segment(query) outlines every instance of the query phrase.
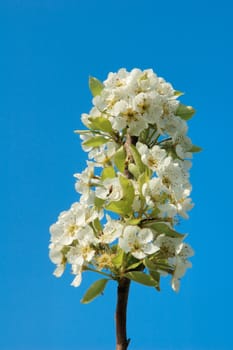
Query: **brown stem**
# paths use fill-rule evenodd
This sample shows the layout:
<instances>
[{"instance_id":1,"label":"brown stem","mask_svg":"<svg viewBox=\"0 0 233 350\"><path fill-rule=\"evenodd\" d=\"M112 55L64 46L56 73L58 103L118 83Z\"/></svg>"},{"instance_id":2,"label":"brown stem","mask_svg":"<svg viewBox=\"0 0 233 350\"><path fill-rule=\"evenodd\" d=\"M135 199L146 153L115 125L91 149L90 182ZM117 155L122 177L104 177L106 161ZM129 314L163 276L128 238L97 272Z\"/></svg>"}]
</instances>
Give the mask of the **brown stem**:
<instances>
[{"instance_id":1,"label":"brown stem","mask_svg":"<svg viewBox=\"0 0 233 350\"><path fill-rule=\"evenodd\" d=\"M127 339L126 321L127 317L127 308L128 298L130 283L129 279L123 277L119 280L118 284L117 295L117 304L115 316L116 326L116 350L127 350L130 340L131 339ZM133 178L132 174L128 171L128 164L132 162L133 160L130 149L130 145L133 144L135 145L137 141L137 137L131 136L127 133L126 138L124 145L126 152L127 158L126 156L126 161L124 173L129 179Z\"/></svg>"},{"instance_id":2,"label":"brown stem","mask_svg":"<svg viewBox=\"0 0 233 350\"><path fill-rule=\"evenodd\" d=\"M127 339L126 321L127 315L127 306L130 283L130 280L126 278L121 278L118 283L117 296L117 304L115 317L116 325L116 350L127 350L130 340L131 339Z\"/></svg>"}]
</instances>

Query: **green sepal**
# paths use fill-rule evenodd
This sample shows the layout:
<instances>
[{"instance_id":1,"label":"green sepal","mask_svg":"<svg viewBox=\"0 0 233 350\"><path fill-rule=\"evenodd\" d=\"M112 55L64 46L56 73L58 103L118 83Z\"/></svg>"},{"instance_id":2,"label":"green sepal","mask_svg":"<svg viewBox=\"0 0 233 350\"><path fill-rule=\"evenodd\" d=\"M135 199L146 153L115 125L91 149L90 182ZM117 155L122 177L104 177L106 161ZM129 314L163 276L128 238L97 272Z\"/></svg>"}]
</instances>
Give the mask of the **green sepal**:
<instances>
[{"instance_id":1,"label":"green sepal","mask_svg":"<svg viewBox=\"0 0 233 350\"><path fill-rule=\"evenodd\" d=\"M189 149L189 152L196 153L201 152L203 149L200 147L196 145L192 145L191 149Z\"/></svg>"},{"instance_id":2,"label":"green sepal","mask_svg":"<svg viewBox=\"0 0 233 350\"><path fill-rule=\"evenodd\" d=\"M111 166L107 166L109 167L105 167L102 172L101 175L101 180L103 181L109 178L114 178L116 176L114 168Z\"/></svg>"},{"instance_id":3,"label":"green sepal","mask_svg":"<svg viewBox=\"0 0 233 350\"><path fill-rule=\"evenodd\" d=\"M157 281L156 281L150 276L140 271L130 271L132 272L128 272L123 276L125 277L136 282L147 286L156 287L158 285Z\"/></svg>"},{"instance_id":4,"label":"green sepal","mask_svg":"<svg viewBox=\"0 0 233 350\"><path fill-rule=\"evenodd\" d=\"M155 230L158 234L164 234L167 236L174 238L182 238L186 235L176 232L178 231L173 230L169 225L163 222L155 222L152 220L151 222L149 221L143 224L143 227L148 227Z\"/></svg>"},{"instance_id":5,"label":"green sepal","mask_svg":"<svg viewBox=\"0 0 233 350\"><path fill-rule=\"evenodd\" d=\"M126 153L124 148L123 146L119 148L115 154L113 159L115 164L119 171L123 173L125 169L125 165Z\"/></svg>"},{"instance_id":6,"label":"green sepal","mask_svg":"<svg viewBox=\"0 0 233 350\"><path fill-rule=\"evenodd\" d=\"M195 109L194 108L190 106L186 106L186 105L180 103L177 109L176 110L175 115L179 116L181 118L186 121L192 118L192 117L195 113Z\"/></svg>"},{"instance_id":7,"label":"green sepal","mask_svg":"<svg viewBox=\"0 0 233 350\"><path fill-rule=\"evenodd\" d=\"M89 77L89 88L93 96L94 97L101 94L102 91L104 87L104 85L101 81L94 77Z\"/></svg>"},{"instance_id":8,"label":"green sepal","mask_svg":"<svg viewBox=\"0 0 233 350\"><path fill-rule=\"evenodd\" d=\"M104 117L100 116L98 117L90 117L89 120L90 122L88 124L89 128L94 130L98 130L109 133L109 134L113 133L113 131L112 126L109 120Z\"/></svg>"},{"instance_id":9,"label":"green sepal","mask_svg":"<svg viewBox=\"0 0 233 350\"><path fill-rule=\"evenodd\" d=\"M89 288L86 292L81 301L81 303L85 304L89 303L93 300L98 296L103 293L104 290L109 279L101 279L99 280L94 282Z\"/></svg>"},{"instance_id":10,"label":"green sepal","mask_svg":"<svg viewBox=\"0 0 233 350\"><path fill-rule=\"evenodd\" d=\"M108 142L109 140L109 139L103 136L97 136L93 137L83 142L83 145L89 147L94 147L92 148L98 147Z\"/></svg>"}]
</instances>

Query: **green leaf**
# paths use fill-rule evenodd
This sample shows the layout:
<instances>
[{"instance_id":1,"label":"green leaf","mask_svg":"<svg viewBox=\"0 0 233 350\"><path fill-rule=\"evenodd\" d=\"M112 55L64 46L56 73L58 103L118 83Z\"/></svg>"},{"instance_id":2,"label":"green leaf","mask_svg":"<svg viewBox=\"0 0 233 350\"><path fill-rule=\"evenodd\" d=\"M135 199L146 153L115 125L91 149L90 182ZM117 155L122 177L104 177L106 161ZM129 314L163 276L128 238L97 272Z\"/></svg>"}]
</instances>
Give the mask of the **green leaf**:
<instances>
[{"instance_id":1,"label":"green leaf","mask_svg":"<svg viewBox=\"0 0 233 350\"><path fill-rule=\"evenodd\" d=\"M123 215L129 215L133 212L132 206L134 199L135 194L133 185L131 181L125 177L124 176L120 176L120 178L119 178L123 193L123 197L121 200L117 201L113 201L108 204L105 208L118 214Z\"/></svg>"},{"instance_id":2,"label":"green leaf","mask_svg":"<svg viewBox=\"0 0 233 350\"><path fill-rule=\"evenodd\" d=\"M120 248L119 247L116 255L112 260L112 262L116 268L120 268L122 266L124 255L124 251Z\"/></svg>"},{"instance_id":3,"label":"green leaf","mask_svg":"<svg viewBox=\"0 0 233 350\"><path fill-rule=\"evenodd\" d=\"M140 173L139 169L136 164L132 163L129 163L128 165L128 169L132 175L133 175L135 179L138 179L139 175L140 177Z\"/></svg>"},{"instance_id":4,"label":"green leaf","mask_svg":"<svg viewBox=\"0 0 233 350\"><path fill-rule=\"evenodd\" d=\"M148 286L156 287L157 286L157 282L150 276L142 272L138 271L132 271L127 273L123 275L129 279L141 284Z\"/></svg>"},{"instance_id":5,"label":"green leaf","mask_svg":"<svg viewBox=\"0 0 233 350\"><path fill-rule=\"evenodd\" d=\"M123 192L123 200L128 207L129 207L129 211L132 212L132 205L134 200L135 194L133 185L131 181L125 177L124 176L120 176L119 178L120 182Z\"/></svg>"},{"instance_id":6,"label":"green leaf","mask_svg":"<svg viewBox=\"0 0 233 350\"><path fill-rule=\"evenodd\" d=\"M99 218L96 218L92 223L94 228L97 232L101 232L102 230L102 226L100 221Z\"/></svg>"},{"instance_id":7,"label":"green leaf","mask_svg":"<svg viewBox=\"0 0 233 350\"><path fill-rule=\"evenodd\" d=\"M158 270L167 271L165 272L171 273L171 269L172 269L170 265L157 262L153 262L147 258L144 260L144 264L145 266L149 271L152 277L159 282L160 278L160 274L159 274Z\"/></svg>"},{"instance_id":8,"label":"green leaf","mask_svg":"<svg viewBox=\"0 0 233 350\"><path fill-rule=\"evenodd\" d=\"M144 260L144 264L147 269L153 271L157 271L156 265L150 260L147 258L145 259Z\"/></svg>"},{"instance_id":9,"label":"green leaf","mask_svg":"<svg viewBox=\"0 0 233 350\"><path fill-rule=\"evenodd\" d=\"M147 227L151 227L149 228L153 229L160 234L164 234L170 237L175 238L182 238L186 235L177 232L174 230L167 224L163 222L155 222L151 221L153 222L147 222L142 226Z\"/></svg>"},{"instance_id":10,"label":"green leaf","mask_svg":"<svg viewBox=\"0 0 233 350\"><path fill-rule=\"evenodd\" d=\"M103 91L104 86L102 82L96 78L94 77L89 77L89 87L91 92L94 97L101 94L102 89Z\"/></svg>"},{"instance_id":11,"label":"green leaf","mask_svg":"<svg viewBox=\"0 0 233 350\"><path fill-rule=\"evenodd\" d=\"M140 153L139 153L137 149L134 145L130 145L130 150L131 152L136 165L138 168L140 173L143 173L145 171L146 167L144 163L142 162Z\"/></svg>"},{"instance_id":12,"label":"green leaf","mask_svg":"<svg viewBox=\"0 0 233 350\"><path fill-rule=\"evenodd\" d=\"M160 280L160 274L157 270L157 269L156 265L147 258L144 260L144 264L148 270L150 275L157 283L157 289L160 290L159 286Z\"/></svg>"},{"instance_id":13,"label":"green leaf","mask_svg":"<svg viewBox=\"0 0 233 350\"><path fill-rule=\"evenodd\" d=\"M115 154L113 160L114 158L114 162L119 171L123 173L125 169L125 165L126 153L124 148L123 146L119 148Z\"/></svg>"},{"instance_id":14,"label":"green leaf","mask_svg":"<svg viewBox=\"0 0 233 350\"><path fill-rule=\"evenodd\" d=\"M96 197L95 196L94 203L95 207L98 209L104 208L103 207L103 206L105 202L106 201L100 198Z\"/></svg>"},{"instance_id":15,"label":"green leaf","mask_svg":"<svg viewBox=\"0 0 233 350\"><path fill-rule=\"evenodd\" d=\"M111 202L105 206L105 209L120 215L124 215L125 213L124 207L124 203L121 199L120 201L115 201Z\"/></svg>"},{"instance_id":16,"label":"green leaf","mask_svg":"<svg viewBox=\"0 0 233 350\"><path fill-rule=\"evenodd\" d=\"M127 270L133 270L137 268L138 266L142 264L142 260L141 262L140 260L136 262L127 267Z\"/></svg>"},{"instance_id":17,"label":"green leaf","mask_svg":"<svg viewBox=\"0 0 233 350\"><path fill-rule=\"evenodd\" d=\"M148 174L146 173L148 172L143 172L145 173L142 173L138 179L139 187L141 193L142 189L142 188L145 183L149 181L150 178Z\"/></svg>"},{"instance_id":18,"label":"green leaf","mask_svg":"<svg viewBox=\"0 0 233 350\"><path fill-rule=\"evenodd\" d=\"M94 147L92 148L98 147L108 142L109 140L109 139L102 136L95 136L97 137L93 137L83 142L83 145L89 147Z\"/></svg>"},{"instance_id":19,"label":"green leaf","mask_svg":"<svg viewBox=\"0 0 233 350\"><path fill-rule=\"evenodd\" d=\"M141 222L142 218L132 218L126 221L127 226L128 225L137 225Z\"/></svg>"},{"instance_id":20,"label":"green leaf","mask_svg":"<svg viewBox=\"0 0 233 350\"><path fill-rule=\"evenodd\" d=\"M103 292L107 283L110 280L108 279L101 279L93 283L90 287L86 292L84 296L81 301L81 303L86 304L90 302Z\"/></svg>"},{"instance_id":21,"label":"green leaf","mask_svg":"<svg viewBox=\"0 0 233 350\"><path fill-rule=\"evenodd\" d=\"M88 124L90 128L94 130L98 130L109 133L110 135L113 131L112 126L109 120L104 117L100 116L99 117L95 117L89 118L90 122L89 124Z\"/></svg>"},{"instance_id":22,"label":"green leaf","mask_svg":"<svg viewBox=\"0 0 233 350\"><path fill-rule=\"evenodd\" d=\"M196 145L192 145L191 150L190 148L189 152L197 153L202 151L202 148Z\"/></svg>"},{"instance_id":23,"label":"green leaf","mask_svg":"<svg viewBox=\"0 0 233 350\"><path fill-rule=\"evenodd\" d=\"M175 115L176 115L183 119L187 121L187 120L191 119L195 112L195 109L194 108L190 106L186 106L186 105L180 103L177 109L176 110Z\"/></svg>"},{"instance_id":24,"label":"green leaf","mask_svg":"<svg viewBox=\"0 0 233 350\"><path fill-rule=\"evenodd\" d=\"M102 172L101 176L101 180L103 181L109 178L114 178L116 174L115 175L115 171L113 167L111 166L107 167L105 167Z\"/></svg>"}]
</instances>

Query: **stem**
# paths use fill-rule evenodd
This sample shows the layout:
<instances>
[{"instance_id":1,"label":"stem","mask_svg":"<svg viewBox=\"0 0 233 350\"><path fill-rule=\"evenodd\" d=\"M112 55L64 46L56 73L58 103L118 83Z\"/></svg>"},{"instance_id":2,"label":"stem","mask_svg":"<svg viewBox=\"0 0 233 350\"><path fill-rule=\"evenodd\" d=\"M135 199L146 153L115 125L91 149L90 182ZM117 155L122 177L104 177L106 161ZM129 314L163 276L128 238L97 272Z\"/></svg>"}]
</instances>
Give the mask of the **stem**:
<instances>
[{"instance_id":1,"label":"stem","mask_svg":"<svg viewBox=\"0 0 233 350\"><path fill-rule=\"evenodd\" d=\"M130 283L130 280L126 278L121 278L118 283L117 296L117 304L115 317L116 325L116 350L127 350L130 340L131 339L127 339L126 323L127 313L127 306Z\"/></svg>"},{"instance_id":2,"label":"stem","mask_svg":"<svg viewBox=\"0 0 233 350\"><path fill-rule=\"evenodd\" d=\"M117 297L117 303L115 316L116 328L116 350L127 350L130 340L131 339L127 339L126 321L127 317L127 307L129 290L130 284L130 280L123 277L118 280ZM133 175L129 172L128 168L128 164L132 162L133 158L130 149L130 144L136 145L138 137L134 136L130 136L127 132L126 139L124 145L125 150L127 155L126 160L124 172L125 176L129 179L133 178Z\"/></svg>"}]
</instances>

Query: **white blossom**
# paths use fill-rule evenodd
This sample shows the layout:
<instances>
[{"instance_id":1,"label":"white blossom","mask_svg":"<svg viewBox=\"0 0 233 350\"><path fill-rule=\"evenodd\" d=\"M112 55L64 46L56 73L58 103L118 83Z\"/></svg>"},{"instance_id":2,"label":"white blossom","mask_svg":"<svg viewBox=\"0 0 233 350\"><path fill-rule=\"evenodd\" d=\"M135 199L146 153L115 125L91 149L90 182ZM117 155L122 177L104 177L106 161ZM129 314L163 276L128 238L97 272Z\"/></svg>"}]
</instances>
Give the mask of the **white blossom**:
<instances>
[{"instance_id":1,"label":"white blossom","mask_svg":"<svg viewBox=\"0 0 233 350\"><path fill-rule=\"evenodd\" d=\"M120 183L119 178L109 178L105 180L104 180L101 185L97 187L95 192L97 197L103 199L103 200L114 201L118 201L122 198L123 194L122 188Z\"/></svg>"},{"instance_id":2,"label":"white blossom","mask_svg":"<svg viewBox=\"0 0 233 350\"><path fill-rule=\"evenodd\" d=\"M101 243L105 243L108 244L113 242L118 238L121 236L122 232L124 227L122 223L119 222L119 220L115 220L113 219L107 214L106 216L107 220L102 233L99 239Z\"/></svg>"},{"instance_id":3,"label":"white blossom","mask_svg":"<svg viewBox=\"0 0 233 350\"><path fill-rule=\"evenodd\" d=\"M146 228L141 229L140 227L130 225L125 228L123 232L123 236L119 238L119 245L126 253L130 252L132 255L138 259L142 259L146 257L146 256L154 253L159 250L159 248L154 242L154 237L153 233L150 229Z\"/></svg>"},{"instance_id":4,"label":"white blossom","mask_svg":"<svg viewBox=\"0 0 233 350\"><path fill-rule=\"evenodd\" d=\"M175 270L173 274L171 283L173 290L178 291L179 291L180 284L180 280L184 275L187 269L192 267L191 261L186 260L190 257L194 255L194 253L191 247L186 243L182 243L176 247L176 257Z\"/></svg>"},{"instance_id":5,"label":"white blossom","mask_svg":"<svg viewBox=\"0 0 233 350\"><path fill-rule=\"evenodd\" d=\"M153 148L149 149L147 145L139 142L137 142L136 146L141 156L142 162L155 172L160 168L162 163L167 156L167 154L165 150L161 148L157 145L153 146Z\"/></svg>"}]
</instances>

